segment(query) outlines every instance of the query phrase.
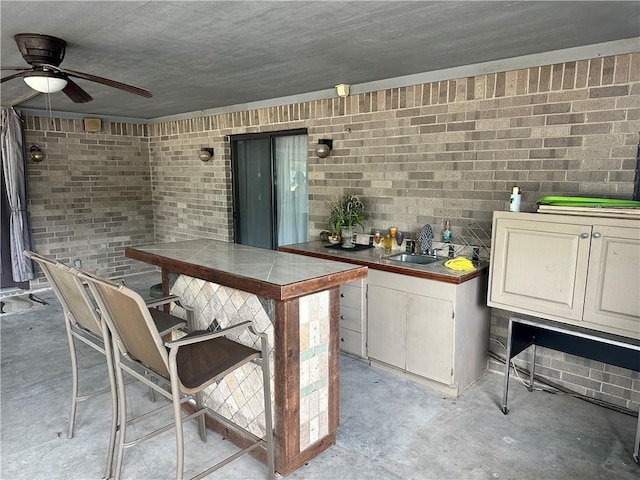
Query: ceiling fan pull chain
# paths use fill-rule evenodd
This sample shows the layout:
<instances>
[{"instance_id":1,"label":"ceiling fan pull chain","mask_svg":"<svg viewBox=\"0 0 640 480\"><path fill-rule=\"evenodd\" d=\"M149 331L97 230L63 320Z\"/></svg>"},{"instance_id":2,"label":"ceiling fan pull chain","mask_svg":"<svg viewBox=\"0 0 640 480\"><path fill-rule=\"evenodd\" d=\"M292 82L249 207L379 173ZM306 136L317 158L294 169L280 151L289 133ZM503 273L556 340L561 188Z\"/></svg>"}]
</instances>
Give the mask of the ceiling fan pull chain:
<instances>
[{"instance_id":1,"label":"ceiling fan pull chain","mask_svg":"<svg viewBox=\"0 0 640 480\"><path fill-rule=\"evenodd\" d=\"M53 125L54 122L52 112L51 97L50 93L45 93L45 107L49 114L51 124Z\"/></svg>"}]
</instances>

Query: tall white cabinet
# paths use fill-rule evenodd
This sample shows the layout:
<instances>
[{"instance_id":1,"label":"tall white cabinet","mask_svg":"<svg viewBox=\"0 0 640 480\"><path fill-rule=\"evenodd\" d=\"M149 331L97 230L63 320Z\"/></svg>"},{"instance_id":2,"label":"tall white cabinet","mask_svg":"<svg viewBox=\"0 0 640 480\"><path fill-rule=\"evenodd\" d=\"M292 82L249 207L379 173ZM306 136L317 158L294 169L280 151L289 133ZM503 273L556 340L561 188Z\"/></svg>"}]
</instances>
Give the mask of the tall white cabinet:
<instances>
[{"instance_id":1,"label":"tall white cabinet","mask_svg":"<svg viewBox=\"0 0 640 480\"><path fill-rule=\"evenodd\" d=\"M495 212L493 222L492 253L489 282L488 305L494 307L640 339L640 219L601 218L592 216Z\"/></svg>"}]
</instances>

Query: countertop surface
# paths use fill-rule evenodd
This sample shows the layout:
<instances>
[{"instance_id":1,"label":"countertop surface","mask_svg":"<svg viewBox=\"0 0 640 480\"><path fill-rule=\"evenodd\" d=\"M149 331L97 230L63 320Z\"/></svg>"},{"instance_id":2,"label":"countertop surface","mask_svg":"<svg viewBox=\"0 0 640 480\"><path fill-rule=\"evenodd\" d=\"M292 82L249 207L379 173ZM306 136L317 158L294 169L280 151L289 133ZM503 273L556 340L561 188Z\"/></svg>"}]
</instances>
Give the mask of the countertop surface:
<instances>
[{"instance_id":1,"label":"countertop surface","mask_svg":"<svg viewBox=\"0 0 640 480\"><path fill-rule=\"evenodd\" d=\"M489 264L485 262L473 262L477 270L470 272L464 272L452 270L444 266L444 262L449 259L444 257L436 262L426 265L420 265L389 260L385 257L391 254L401 253L400 249L389 254L380 248L372 248L354 251L329 248L328 242L318 241L282 246L278 250L314 257L341 261L365 266L374 269L412 276L459 284L486 273Z\"/></svg>"},{"instance_id":2,"label":"countertop surface","mask_svg":"<svg viewBox=\"0 0 640 480\"><path fill-rule=\"evenodd\" d=\"M180 273L255 293L272 292L274 298L280 299L321 290L359 278L366 277L367 269L352 263L344 263L334 259L322 259L208 239L194 240L126 247L125 256L161 267L173 272Z\"/></svg>"}]
</instances>

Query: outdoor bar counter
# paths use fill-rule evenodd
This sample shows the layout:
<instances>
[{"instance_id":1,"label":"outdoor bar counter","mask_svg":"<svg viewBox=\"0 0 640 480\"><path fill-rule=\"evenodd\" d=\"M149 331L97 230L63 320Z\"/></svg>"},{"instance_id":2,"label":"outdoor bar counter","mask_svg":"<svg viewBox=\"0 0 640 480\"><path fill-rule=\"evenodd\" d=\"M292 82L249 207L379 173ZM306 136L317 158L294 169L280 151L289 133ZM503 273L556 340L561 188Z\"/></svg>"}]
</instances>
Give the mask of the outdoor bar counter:
<instances>
[{"instance_id":1,"label":"outdoor bar counter","mask_svg":"<svg viewBox=\"0 0 640 480\"><path fill-rule=\"evenodd\" d=\"M198 329L215 328L215 322L223 327L251 319L258 330L268 332L271 352L275 455L276 470L282 475L287 475L330 446L334 444L339 418L339 285L367 276L367 267L207 239L201 239L125 248L126 257L161 267L164 293L179 295L186 304L194 308ZM205 393L206 404L260 436L264 433L264 409L261 390L262 384L259 368L248 364L239 373L230 375ZM208 425L239 445L243 444L242 438L208 418ZM233 339L253 347L255 340L248 335Z\"/></svg>"}]
</instances>

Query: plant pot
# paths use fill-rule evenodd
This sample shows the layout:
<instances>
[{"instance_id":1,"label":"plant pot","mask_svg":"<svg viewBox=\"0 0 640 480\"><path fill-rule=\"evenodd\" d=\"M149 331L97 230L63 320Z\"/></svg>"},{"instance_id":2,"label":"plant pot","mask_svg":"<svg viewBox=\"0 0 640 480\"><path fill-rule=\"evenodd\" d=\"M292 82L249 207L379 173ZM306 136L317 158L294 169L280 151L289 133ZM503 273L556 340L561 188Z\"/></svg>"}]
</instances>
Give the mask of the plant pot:
<instances>
[{"instance_id":1,"label":"plant pot","mask_svg":"<svg viewBox=\"0 0 640 480\"><path fill-rule=\"evenodd\" d=\"M353 228L351 227L343 227L341 230L342 243L342 247L345 248L352 248L354 247L353 238Z\"/></svg>"}]
</instances>

